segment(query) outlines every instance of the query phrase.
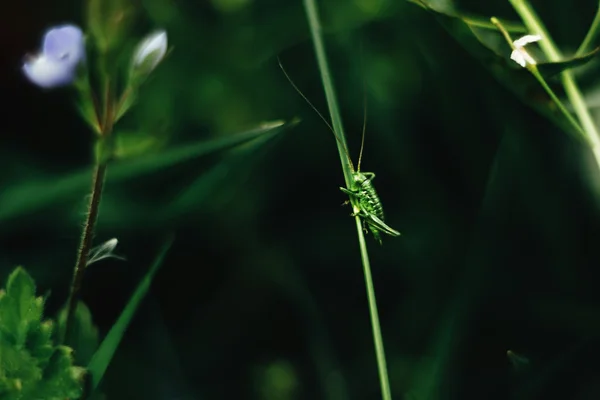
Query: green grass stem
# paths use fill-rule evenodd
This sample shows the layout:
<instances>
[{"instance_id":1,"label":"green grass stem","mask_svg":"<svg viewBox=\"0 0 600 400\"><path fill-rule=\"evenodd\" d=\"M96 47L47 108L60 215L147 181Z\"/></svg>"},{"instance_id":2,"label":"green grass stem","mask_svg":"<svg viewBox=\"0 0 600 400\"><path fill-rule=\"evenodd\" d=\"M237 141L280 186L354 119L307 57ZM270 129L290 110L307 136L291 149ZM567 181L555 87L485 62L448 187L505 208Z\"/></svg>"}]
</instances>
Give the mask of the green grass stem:
<instances>
[{"instance_id":1,"label":"green grass stem","mask_svg":"<svg viewBox=\"0 0 600 400\"><path fill-rule=\"evenodd\" d=\"M337 144L345 180L346 186L350 188L353 177L352 163L349 157L342 121L337 102L331 75L329 69L322 37L322 30L315 0L304 0L304 5L315 50L317 60L325 92L334 131L337 138ZM392 400L381 331L374 288L372 280L369 258L362 228L362 222L359 216L355 216L356 226L359 242L369 306L371 321L382 395L383 400Z\"/></svg>"}]
</instances>

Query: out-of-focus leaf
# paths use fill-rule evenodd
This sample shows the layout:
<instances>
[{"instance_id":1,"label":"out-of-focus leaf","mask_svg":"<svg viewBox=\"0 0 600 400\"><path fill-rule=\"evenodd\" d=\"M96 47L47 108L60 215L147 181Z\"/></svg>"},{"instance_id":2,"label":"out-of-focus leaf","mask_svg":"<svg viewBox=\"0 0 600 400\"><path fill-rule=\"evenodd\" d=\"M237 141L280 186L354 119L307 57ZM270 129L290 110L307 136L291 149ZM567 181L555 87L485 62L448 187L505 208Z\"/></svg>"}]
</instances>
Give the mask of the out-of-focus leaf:
<instances>
[{"instance_id":1,"label":"out-of-focus leaf","mask_svg":"<svg viewBox=\"0 0 600 400\"><path fill-rule=\"evenodd\" d=\"M91 35L96 45L102 53L112 49L124 40L132 26L136 12L136 8L134 4L128 1L120 0L87 0L87 21Z\"/></svg>"},{"instance_id":2,"label":"out-of-focus leaf","mask_svg":"<svg viewBox=\"0 0 600 400\"><path fill-rule=\"evenodd\" d=\"M452 1L411 0L406 0L428 10L454 18L460 19L471 26L487 29L494 31L497 30L496 26L491 23L489 18L467 14L456 9ZM501 22L508 32L513 33L526 33L527 30L523 23L502 20Z\"/></svg>"},{"instance_id":3,"label":"out-of-focus leaf","mask_svg":"<svg viewBox=\"0 0 600 400\"><path fill-rule=\"evenodd\" d=\"M515 372L520 373L527 369L530 364L530 360L526 357L515 352L511 350L507 350L507 357L511 364Z\"/></svg>"},{"instance_id":4,"label":"out-of-focus leaf","mask_svg":"<svg viewBox=\"0 0 600 400\"><path fill-rule=\"evenodd\" d=\"M124 335L126 330L136 311L149 289L153 278L160 267L173 241L169 239L162 248L153 264L141 281L121 314L104 339L88 365L88 369L91 376L91 384L92 390L96 389L102 379L105 372L109 365L112 358Z\"/></svg>"},{"instance_id":5,"label":"out-of-focus leaf","mask_svg":"<svg viewBox=\"0 0 600 400\"><path fill-rule=\"evenodd\" d=\"M166 135L147 135L136 132L130 132L118 131L115 136L115 157L120 160L142 156L150 153L161 148L166 142Z\"/></svg>"},{"instance_id":6,"label":"out-of-focus leaf","mask_svg":"<svg viewBox=\"0 0 600 400\"><path fill-rule=\"evenodd\" d=\"M595 57L597 56L600 51L600 46L592 51L586 54L579 56L566 59L559 62L538 63L538 69L543 76L547 78L554 76L566 70L581 66L591 61Z\"/></svg>"},{"instance_id":7,"label":"out-of-focus leaf","mask_svg":"<svg viewBox=\"0 0 600 400\"><path fill-rule=\"evenodd\" d=\"M215 139L180 146L147 156L115 162L109 166L107 182L116 182L134 178L206 156L216 154L247 143L264 135L280 133L297 124L297 119L289 122L277 121L263 124L257 128L235 135L229 135ZM6 221L13 219L25 214L37 211L52 204L83 196L90 184L91 171L87 169L62 178L48 177L46 179L30 182L12 187L4 188L0 196L0 223L1 229L7 226Z\"/></svg>"},{"instance_id":8,"label":"out-of-focus leaf","mask_svg":"<svg viewBox=\"0 0 600 400\"><path fill-rule=\"evenodd\" d=\"M90 361L92 356L98 348L99 342L99 335L97 327L93 324L91 312L87 306L82 302L78 302L75 312L73 323L73 339L69 344L75 351L74 357L77 365L86 365ZM57 318L58 328L56 333L59 338L64 338L64 333L67 313L65 306L59 313Z\"/></svg>"},{"instance_id":9,"label":"out-of-focus leaf","mask_svg":"<svg viewBox=\"0 0 600 400\"><path fill-rule=\"evenodd\" d=\"M208 195L213 193L213 189L222 182L225 177L230 176L232 171L243 169L245 173L252 171L248 167L252 160L256 160L255 151L259 148L263 149L266 142L271 140L270 136L266 135L241 148L230 150L230 154L219 163L201 175L184 190L177 197L167 208L163 217L168 220L179 217L189 211L190 209L199 207L211 197Z\"/></svg>"}]
</instances>

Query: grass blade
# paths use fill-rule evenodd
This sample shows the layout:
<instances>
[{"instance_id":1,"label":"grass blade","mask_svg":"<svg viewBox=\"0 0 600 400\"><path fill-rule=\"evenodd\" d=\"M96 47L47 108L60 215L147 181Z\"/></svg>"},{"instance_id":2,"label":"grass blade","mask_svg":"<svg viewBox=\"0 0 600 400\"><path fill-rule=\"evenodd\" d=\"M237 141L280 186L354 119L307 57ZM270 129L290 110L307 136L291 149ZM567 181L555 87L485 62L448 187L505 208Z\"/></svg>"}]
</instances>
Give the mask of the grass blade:
<instances>
[{"instance_id":1,"label":"grass blade","mask_svg":"<svg viewBox=\"0 0 600 400\"><path fill-rule=\"evenodd\" d=\"M290 122L276 121L245 132L216 139L206 140L178 146L159 153L125 161L116 161L111 164L111 169L106 184L110 184L148 174L189 161L220 152L248 143L265 135L278 133L296 125L298 121L294 120ZM83 196L88 187L90 171L86 169L61 178L49 177L3 189L0 198L0 225L5 228L8 224L1 224L18 217L32 213L54 204L59 204L67 200Z\"/></svg>"},{"instance_id":2,"label":"grass blade","mask_svg":"<svg viewBox=\"0 0 600 400\"><path fill-rule=\"evenodd\" d=\"M141 281L118 319L108 333L89 363L88 368L91 378L91 386L92 390L97 388L113 356L123 337L126 330L136 311L149 289L153 278L160 267L166 255L172 244L173 240L171 237L163 246L153 264Z\"/></svg>"},{"instance_id":3,"label":"grass blade","mask_svg":"<svg viewBox=\"0 0 600 400\"><path fill-rule=\"evenodd\" d=\"M347 187L350 188L353 177L352 165L348 155L347 146L340 113L331 76L329 69L322 37L322 30L315 0L303 0L321 76L334 130L338 138L337 142L338 150ZM372 282L369 258L362 228L362 221L357 214L355 218L368 299L371 321L382 395L383 400L391 400L391 393L378 314L374 287Z\"/></svg>"}]
</instances>

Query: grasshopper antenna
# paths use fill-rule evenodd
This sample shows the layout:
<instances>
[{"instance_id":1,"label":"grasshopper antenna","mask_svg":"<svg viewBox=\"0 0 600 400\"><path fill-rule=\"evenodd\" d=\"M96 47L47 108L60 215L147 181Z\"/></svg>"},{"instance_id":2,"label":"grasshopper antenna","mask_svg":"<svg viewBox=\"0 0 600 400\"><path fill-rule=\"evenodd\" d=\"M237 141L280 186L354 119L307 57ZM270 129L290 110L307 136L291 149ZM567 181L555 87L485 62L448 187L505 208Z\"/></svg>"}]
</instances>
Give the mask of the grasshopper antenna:
<instances>
[{"instance_id":1,"label":"grasshopper antenna","mask_svg":"<svg viewBox=\"0 0 600 400\"><path fill-rule=\"evenodd\" d=\"M286 78L299 95L307 102L310 107L314 110L327 126L333 134L336 139L343 147L350 164L351 168L354 169L354 167L350 156L348 150L344 144L340 139L330 124L313 104L309 100L302 92L293 81L284 68L280 59L279 56L277 58L279 66ZM361 148L361 155L362 153L362 146ZM364 132L363 134L363 140L364 138Z\"/></svg>"},{"instance_id":2,"label":"grasshopper antenna","mask_svg":"<svg viewBox=\"0 0 600 400\"><path fill-rule=\"evenodd\" d=\"M363 153L365 136L366 132L367 116L367 99L366 80L364 70L364 65L362 65L364 60L363 53L363 42L361 39L360 46L360 56L362 68L361 69L363 70L361 74L362 75L363 91L363 123L361 143L359 156L357 166L357 172L360 172L360 169L362 158Z\"/></svg>"}]
</instances>

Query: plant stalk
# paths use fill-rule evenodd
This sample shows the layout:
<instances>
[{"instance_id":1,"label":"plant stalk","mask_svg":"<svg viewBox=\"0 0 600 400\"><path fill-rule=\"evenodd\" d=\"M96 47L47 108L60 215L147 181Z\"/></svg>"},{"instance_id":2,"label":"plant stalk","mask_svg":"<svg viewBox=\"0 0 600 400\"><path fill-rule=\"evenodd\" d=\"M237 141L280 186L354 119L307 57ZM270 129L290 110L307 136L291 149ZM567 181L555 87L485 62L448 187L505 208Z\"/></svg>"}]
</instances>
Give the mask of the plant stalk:
<instances>
[{"instance_id":1,"label":"plant stalk","mask_svg":"<svg viewBox=\"0 0 600 400\"><path fill-rule=\"evenodd\" d=\"M344 175L346 187L350 188L353 181L353 169L349 154L331 75L329 69L322 37L322 30L315 0L304 0L304 5L313 42L317 60L331 117L334 133L337 137L336 141ZM381 331L374 288L371 275L371 271L367 248L363 233L361 219L357 214L357 206L353 205L359 242L369 306L373 337L375 348L382 396L383 400L392 400Z\"/></svg>"},{"instance_id":2,"label":"plant stalk","mask_svg":"<svg viewBox=\"0 0 600 400\"><path fill-rule=\"evenodd\" d=\"M73 331L73 320L79 295L92 246L95 231L108 163L111 157L107 157L107 147L110 147L110 137L114 123L114 102L113 100L110 81L107 79L105 85L103 114L101 119L99 145L98 151L95 158L95 165L92 180L92 187L79 248L71 286L67 304L67 314L65 326L65 335L63 343L69 345Z\"/></svg>"},{"instance_id":3,"label":"plant stalk","mask_svg":"<svg viewBox=\"0 0 600 400\"><path fill-rule=\"evenodd\" d=\"M327 102L332 122L332 126L338 140L336 140L345 180L346 186L350 187L353 179L352 168L347 149L347 145L341 118L330 72L322 38L322 29L315 0L304 0L304 4L316 55L317 61L324 87Z\"/></svg>"},{"instance_id":4,"label":"plant stalk","mask_svg":"<svg viewBox=\"0 0 600 400\"><path fill-rule=\"evenodd\" d=\"M366 289L368 298L373 338L374 342L379 373L380 385L382 393L382 398L386 400L392 400L388 375L382 335L380 327L375 291L372 278L369 258L362 228L362 223L361 218L357 215L355 219L361 253Z\"/></svg>"},{"instance_id":5,"label":"plant stalk","mask_svg":"<svg viewBox=\"0 0 600 400\"><path fill-rule=\"evenodd\" d=\"M75 267L69 296L67 304L67 315L65 327L65 334L64 343L68 344L71 338L73 326L73 319L84 275L88 260L89 253L91 248L102 194L107 167L107 162L98 162L93 173L93 180L90 199L88 206L87 216L82 234Z\"/></svg>"}]
</instances>

